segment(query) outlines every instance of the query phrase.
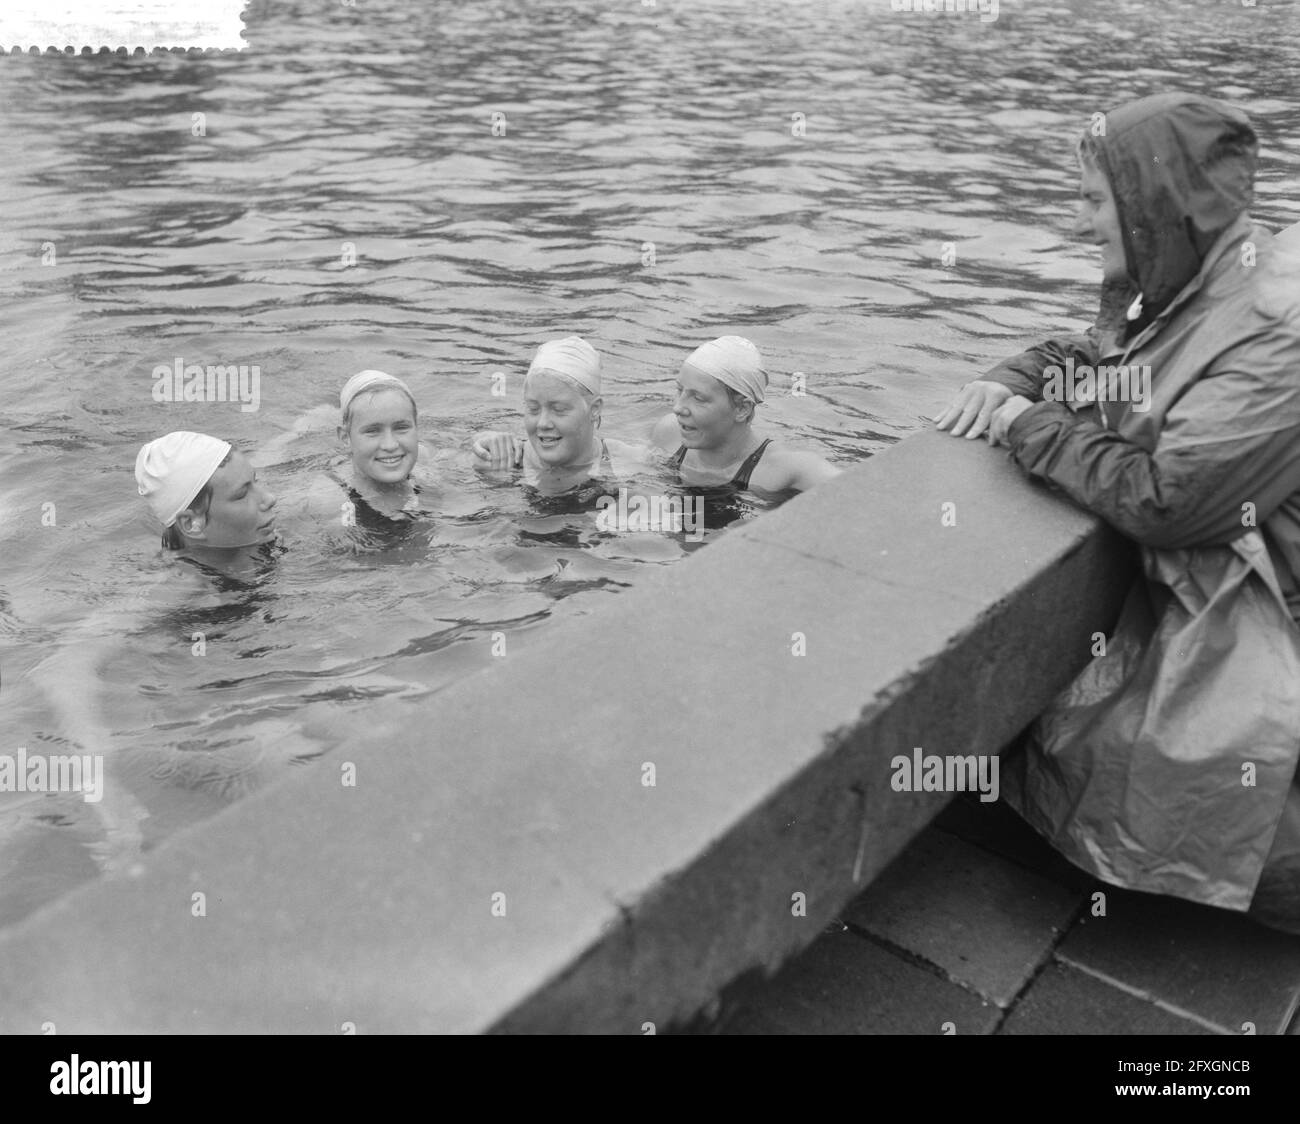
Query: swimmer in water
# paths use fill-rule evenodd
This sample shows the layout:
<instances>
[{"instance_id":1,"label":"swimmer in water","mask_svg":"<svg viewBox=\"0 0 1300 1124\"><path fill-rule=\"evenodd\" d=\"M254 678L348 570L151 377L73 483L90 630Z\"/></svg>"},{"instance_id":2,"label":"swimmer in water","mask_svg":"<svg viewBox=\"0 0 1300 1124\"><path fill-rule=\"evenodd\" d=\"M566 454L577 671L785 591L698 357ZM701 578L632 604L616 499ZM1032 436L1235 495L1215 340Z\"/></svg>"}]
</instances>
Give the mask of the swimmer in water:
<instances>
[{"instance_id":1,"label":"swimmer in water","mask_svg":"<svg viewBox=\"0 0 1300 1124\"><path fill-rule=\"evenodd\" d=\"M478 434L470 444L477 470L485 472L522 468L524 481L546 497L569 492L592 480L622 479L649 468L648 448L598 436L603 402L601 394L601 357L594 347L578 336L544 342L537 350L524 381L524 440L506 432L488 431Z\"/></svg>"},{"instance_id":2,"label":"swimmer in water","mask_svg":"<svg viewBox=\"0 0 1300 1124\"><path fill-rule=\"evenodd\" d=\"M652 433L655 446L673 451L669 461L683 486L694 488L727 488L737 493L749 490L769 496L789 491L801 492L837 475L842 471L817 454L790 449L755 432L752 425L758 405L764 400L768 379L758 347L740 336L724 336L699 346L682 364L676 383L677 389L673 412L661 419Z\"/></svg>"},{"instance_id":3,"label":"swimmer in water","mask_svg":"<svg viewBox=\"0 0 1300 1124\"><path fill-rule=\"evenodd\" d=\"M232 563L241 553L273 540L276 534L274 510L277 498L258 480L256 471L246 456L224 440L198 433L177 430L144 445L137 456L135 470L138 491L163 527L163 544L170 549L182 549L218 563Z\"/></svg>"},{"instance_id":4,"label":"swimmer in water","mask_svg":"<svg viewBox=\"0 0 1300 1124\"><path fill-rule=\"evenodd\" d=\"M404 381L379 371L365 370L350 378L340 392L341 419L336 432L350 455L350 471L347 479L336 478L354 503L363 503L388 519L412 519L421 512L420 493L432 483L416 476L421 447L418 435L418 410L413 396Z\"/></svg>"},{"instance_id":5,"label":"swimmer in water","mask_svg":"<svg viewBox=\"0 0 1300 1124\"><path fill-rule=\"evenodd\" d=\"M175 431L143 445L135 460L136 488L163 529L163 544L170 555L198 564L139 574L124 591L69 620L56 646L24 676L48 699L61 739L78 754L100 757L105 777L93 805L104 829L104 837L90 847L103 872L114 873L128 868L141 854L148 811L136 797L124 773L99 701L102 665L121 658L123 642L170 613L214 597L214 581L265 571L271 558L267 548L276 538L275 518L276 498L259 480L250 459L226 441L201 433Z\"/></svg>"}]
</instances>

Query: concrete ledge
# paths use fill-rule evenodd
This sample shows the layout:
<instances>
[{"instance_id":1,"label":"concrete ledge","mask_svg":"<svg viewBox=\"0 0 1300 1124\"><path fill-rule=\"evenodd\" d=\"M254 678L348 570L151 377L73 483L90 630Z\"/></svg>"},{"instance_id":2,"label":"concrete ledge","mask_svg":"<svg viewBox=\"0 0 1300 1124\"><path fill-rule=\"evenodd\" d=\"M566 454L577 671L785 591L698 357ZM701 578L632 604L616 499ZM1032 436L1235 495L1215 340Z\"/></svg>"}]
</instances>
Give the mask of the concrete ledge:
<instances>
[{"instance_id":1,"label":"concrete ledge","mask_svg":"<svg viewBox=\"0 0 1300 1124\"><path fill-rule=\"evenodd\" d=\"M661 1030L690 1017L728 982L756 965L771 969L802 946L932 818L951 794L894 792L889 759L918 745L935 754L996 753L1088 659L1092 632L1109 629L1135 570L1127 545L1092 518L1023 479L1002 450L924 432L703 550L420 705L394 704L340 728L340 748L323 761L167 843L132 877L90 885L0 936L0 1031L35 1032L49 1020L62 1032L337 1032L348 1022L359 1032L588 1031L639 1033L648 1021ZM339 783L342 763L356 763L356 787ZM192 893L206 895L206 916L192 916ZM956 526L942 525L943 504L955 504ZM504 894L505 916L494 915L494 894ZM807 654L791 653L801 632Z\"/></svg>"}]
</instances>

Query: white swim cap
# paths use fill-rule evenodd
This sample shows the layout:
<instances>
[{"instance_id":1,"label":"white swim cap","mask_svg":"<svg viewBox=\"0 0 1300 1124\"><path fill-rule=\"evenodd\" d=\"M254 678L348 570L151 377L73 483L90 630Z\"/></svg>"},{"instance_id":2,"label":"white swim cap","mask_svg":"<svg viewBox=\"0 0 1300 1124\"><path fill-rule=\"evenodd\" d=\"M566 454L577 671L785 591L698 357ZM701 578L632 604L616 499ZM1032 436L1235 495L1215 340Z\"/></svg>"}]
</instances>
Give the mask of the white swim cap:
<instances>
[{"instance_id":1,"label":"white swim cap","mask_svg":"<svg viewBox=\"0 0 1300 1124\"><path fill-rule=\"evenodd\" d=\"M759 350L750 340L732 335L717 338L700 346L685 360L685 364L714 378L757 403L763 402L768 379Z\"/></svg>"},{"instance_id":2,"label":"white swim cap","mask_svg":"<svg viewBox=\"0 0 1300 1124\"><path fill-rule=\"evenodd\" d=\"M402 391L414 404L414 397L407 386L401 379L376 370L365 370L353 376L345 383L340 393L340 406L342 413L346 416L352 402L358 395L367 391L388 387Z\"/></svg>"},{"instance_id":3,"label":"white swim cap","mask_svg":"<svg viewBox=\"0 0 1300 1124\"><path fill-rule=\"evenodd\" d=\"M528 371L528 376L543 371L559 375L575 383L591 396L601 395L601 358L595 348L577 335L544 342L537 350Z\"/></svg>"},{"instance_id":4,"label":"white swim cap","mask_svg":"<svg viewBox=\"0 0 1300 1124\"><path fill-rule=\"evenodd\" d=\"M136 460L135 473L139 494L146 499L153 513L165 527L170 527L182 511L186 510L233 448L228 442L203 434L186 431L175 431L148 443L141 448Z\"/></svg>"}]
</instances>

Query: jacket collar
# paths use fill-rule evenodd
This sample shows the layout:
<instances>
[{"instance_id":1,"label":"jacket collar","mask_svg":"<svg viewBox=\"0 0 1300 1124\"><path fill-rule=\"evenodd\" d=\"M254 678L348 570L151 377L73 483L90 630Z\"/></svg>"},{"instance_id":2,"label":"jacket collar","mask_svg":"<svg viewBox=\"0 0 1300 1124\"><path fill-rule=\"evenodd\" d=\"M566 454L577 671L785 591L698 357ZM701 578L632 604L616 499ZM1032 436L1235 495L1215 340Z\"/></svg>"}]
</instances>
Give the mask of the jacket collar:
<instances>
[{"instance_id":1,"label":"jacket collar","mask_svg":"<svg viewBox=\"0 0 1300 1124\"><path fill-rule=\"evenodd\" d=\"M1121 346L1116 344L1109 349L1108 356L1122 351L1124 363L1130 353L1156 336L1176 313L1203 289L1214 290L1239 259L1239 243L1255 230L1255 225L1247 213L1242 212L1219 236L1204 259L1198 272L1169 303L1154 320L1136 336Z\"/></svg>"}]
</instances>

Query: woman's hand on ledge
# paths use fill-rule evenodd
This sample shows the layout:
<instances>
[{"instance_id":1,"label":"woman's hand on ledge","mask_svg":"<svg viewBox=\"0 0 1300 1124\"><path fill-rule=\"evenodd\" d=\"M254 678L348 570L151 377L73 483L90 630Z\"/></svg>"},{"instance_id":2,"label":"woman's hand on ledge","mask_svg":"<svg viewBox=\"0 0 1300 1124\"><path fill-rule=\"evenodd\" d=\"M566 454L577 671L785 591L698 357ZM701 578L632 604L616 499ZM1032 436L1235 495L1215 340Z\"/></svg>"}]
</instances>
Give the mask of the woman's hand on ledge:
<instances>
[{"instance_id":1,"label":"woman's hand on ledge","mask_svg":"<svg viewBox=\"0 0 1300 1124\"><path fill-rule=\"evenodd\" d=\"M995 412L1014 396L1009 388L1000 383L988 380L974 380L961 388L951 406L943 413L933 418L939 430L950 430L953 436L965 436L969 439L978 438L988 430Z\"/></svg>"},{"instance_id":2,"label":"woman's hand on ledge","mask_svg":"<svg viewBox=\"0 0 1300 1124\"><path fill-rule=\"evenodd\" d=\"M988 438L991 445L1006 445L1009 428L1016 417L1034 404L1030 399L1019 395L1013 395L994 412L990 425Z\"/></svg>"}]
</instances>

